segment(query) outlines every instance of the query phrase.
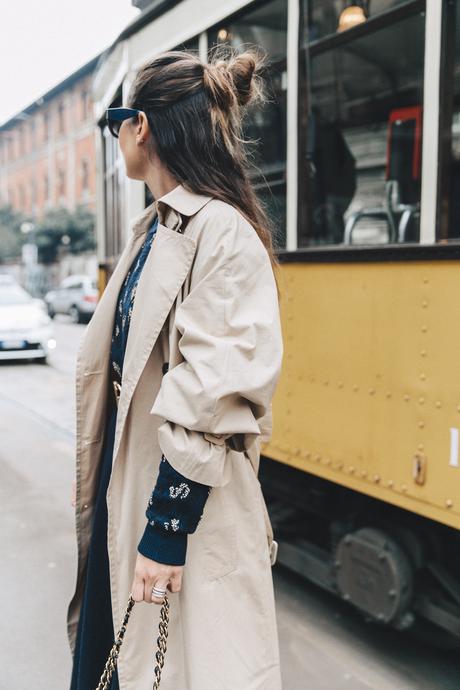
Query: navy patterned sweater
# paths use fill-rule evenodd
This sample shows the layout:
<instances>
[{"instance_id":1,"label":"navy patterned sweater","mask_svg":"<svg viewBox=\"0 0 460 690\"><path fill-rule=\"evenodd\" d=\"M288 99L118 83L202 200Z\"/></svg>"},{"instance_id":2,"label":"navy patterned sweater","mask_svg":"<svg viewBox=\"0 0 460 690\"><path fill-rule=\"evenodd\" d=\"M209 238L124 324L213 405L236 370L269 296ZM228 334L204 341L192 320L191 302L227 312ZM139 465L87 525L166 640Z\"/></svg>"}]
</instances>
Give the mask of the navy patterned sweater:
<instances>
[{"instance_id":1,"label":"navy patterned sweater","mask_svg":"<svg viewBox=\"0 0 460 690\"><path fill-rule=\"evenodd\" d=\"M194 532L202 516L205 503L210 492L211 487L186 478L172 467L166 458L162 455L158 474L155 485L146 509L147 524L138 546L138 551L145 556L160 563L175 565L185 564L188 533ZM141 273L154 239L158 222L157 217L149 229L143 244L127 274L119 293L112 337L111 351L112 373L114 379L121 383L123 361L137 286Z\"/></svg>"}]
</instances>

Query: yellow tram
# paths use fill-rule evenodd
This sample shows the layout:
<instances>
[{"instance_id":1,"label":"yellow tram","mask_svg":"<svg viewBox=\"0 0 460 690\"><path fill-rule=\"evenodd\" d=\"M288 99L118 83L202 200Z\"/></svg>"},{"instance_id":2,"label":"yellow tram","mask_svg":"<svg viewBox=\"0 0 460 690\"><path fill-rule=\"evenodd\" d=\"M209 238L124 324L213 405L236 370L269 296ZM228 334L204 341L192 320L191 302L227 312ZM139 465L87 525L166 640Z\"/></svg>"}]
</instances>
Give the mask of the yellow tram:
<instances>
[{"instance_id":1,"label":"yellow tram","mask_svg":"<svg viewBox=\"0 0 460 690\"><path fill-rule=\"evenodd\" d=\"M152 1L102 56L94 81L99 169L98 250L102 286L118 258L130 220L150 201L145 187L124 177L116 145L106 133L103 118L106 107L122 104L138 65L159 51L173 48L198 50L204 60L214 44L258 44L271 58L267 75L270 97L263 111L247 114L247 137L258 140L253 179L274 220L285 352L283 370L273 403L274 434L263 450L260 475L279 546L278 561L348 601L371 620L403 630L425 630L437 641L460 647L460 304L460 0L228 0L218 4L211 0Z\"/></svg>"}]
</instances>

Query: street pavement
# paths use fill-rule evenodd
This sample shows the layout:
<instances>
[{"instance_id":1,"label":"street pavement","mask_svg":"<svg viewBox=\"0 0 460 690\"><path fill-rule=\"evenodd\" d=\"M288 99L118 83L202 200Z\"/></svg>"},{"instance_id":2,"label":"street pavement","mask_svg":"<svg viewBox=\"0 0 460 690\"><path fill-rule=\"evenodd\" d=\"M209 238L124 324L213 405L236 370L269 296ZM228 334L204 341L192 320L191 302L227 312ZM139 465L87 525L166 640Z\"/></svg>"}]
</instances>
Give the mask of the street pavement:
<instances>
[{"instance_id":1,"label":"street pavement","mask_svg":"<svg viewBox=\"0 0 460 690\"><path fill-rule=\"evenodd\" d=\"M3 554L0 569L1 640L0 645L0 690L68 690L71 665L65 622L67 605L74 588L76 569L76 550L73 509L70 504L71 485L74 474L74 374L76 349L86 326L71 324L64 316L55 319L57 346L48 365L21 362L0 364L0 547ZM394 631L366 624L354 610L276 564L274 576L284 690L460 690L460 654L441 652L425 647Z\"/></svg>"}]
</instances>

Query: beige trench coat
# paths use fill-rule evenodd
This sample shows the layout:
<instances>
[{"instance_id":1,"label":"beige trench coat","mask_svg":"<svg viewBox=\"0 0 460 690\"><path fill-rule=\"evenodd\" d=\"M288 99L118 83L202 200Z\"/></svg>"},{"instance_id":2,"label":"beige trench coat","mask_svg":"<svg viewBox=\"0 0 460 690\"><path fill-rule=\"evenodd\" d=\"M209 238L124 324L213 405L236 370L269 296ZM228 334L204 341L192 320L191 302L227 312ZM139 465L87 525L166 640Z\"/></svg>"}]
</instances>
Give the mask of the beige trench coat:
<instances>
[{"instance_id":1,"label":"beige trench coat","mask_svg":"<svg viewBox=\"0 0 460 690\"><path fill-rule=\"evenodd\" d=\"M271 430L271 401L280 372L283 348L277 293L269 256L252 226L229 204L190 192L180 185L150 206L134 222L130 238L89 324L77 354L76 395L77 414L76 445L78 571L76 588L68 610L68 633L72 652L74 648L84 583L98 465L102 450L110 376L109 352L118 291L156 213L160 219L156 235L138 285L126 350L115 434L112 472L107 493L110 576L114 627L118 631L130 593L139 541L146 523L145 510L157 476L162 451L179 473L213 487L196 531L189 538L181 592L170 594L170 619L167 651L160 690L281 690L279 653L269 546L272 536L257 474L261 441L268 440ZM134 605L118 664L120 690L151 690L160 606L142 602ZM163 376L161 367L168 361L170 370ZM181 225L184 216L189 218L184 230Z\"/></svg>"}]
</instances>

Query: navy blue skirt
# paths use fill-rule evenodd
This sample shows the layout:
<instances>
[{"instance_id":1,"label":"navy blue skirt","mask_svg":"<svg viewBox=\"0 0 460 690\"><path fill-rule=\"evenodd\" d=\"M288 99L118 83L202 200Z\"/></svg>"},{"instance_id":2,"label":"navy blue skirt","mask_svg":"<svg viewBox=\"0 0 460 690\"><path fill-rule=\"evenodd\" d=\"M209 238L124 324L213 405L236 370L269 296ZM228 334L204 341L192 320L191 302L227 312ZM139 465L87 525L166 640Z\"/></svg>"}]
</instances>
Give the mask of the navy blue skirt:
<instances>
[{"instance_id":1,"label":"navy blue skirt","mask_svg":"<svg viewBox=\"0 0 460 690\"><path fill-rule=\"evenodd\" d=\"M70 690L96 690L114 640L113 622L110 591L109 564L107 546L107 513L106 494L111 473L117 410L113 396L110 399L96 498L93 515L92 532L88 556L85 587L76 640ZM118 676L115 670L109 690L119 690Z\"/></svg>"}]
</instances>

